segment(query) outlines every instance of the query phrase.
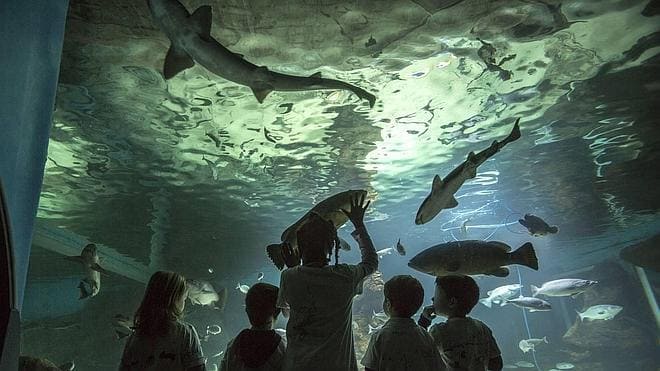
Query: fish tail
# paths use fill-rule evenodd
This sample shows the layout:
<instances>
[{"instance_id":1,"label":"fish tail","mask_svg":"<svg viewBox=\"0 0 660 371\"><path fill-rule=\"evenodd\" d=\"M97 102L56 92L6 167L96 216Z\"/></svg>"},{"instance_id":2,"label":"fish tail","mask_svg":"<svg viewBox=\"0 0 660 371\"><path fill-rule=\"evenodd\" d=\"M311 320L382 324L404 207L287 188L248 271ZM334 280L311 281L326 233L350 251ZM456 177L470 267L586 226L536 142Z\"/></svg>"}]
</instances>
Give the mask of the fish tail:
<instances>
[{"instance_id":1,"label":"fish tail","mask_svg":"<svg viewBox=\"0 0 660 371\"><path fill-rule=\"evenodd\" d=\"M535 297L537 296L540 289L537 287L533 285L530 285L531 290L532 292L532 296Z\"/></svg>"},{"instance_id":2,"label":"fish tail","mask_svg":"<svg viewBox=\"0 0 660 371\"><path fill-rule=\"evenodd\" d=\"M526 266L535 270L538 270L538 260L535 253L532 243L527 242L518 249L510 254L510 258L513 263Z\"/></svg>"},{"instance_id":3,"label":"fish tail","mask_svg":"<svg viewBox=\"0 0 660 371\"><path fill-rule=\"evenodd\" d=\"M483 298L485 299L481 299L478 301L489 308L493 307L492 306L492 301L487 298Z\"/></svg>"},{"instance_id":4,"label":"fish tail","mask_svg":"<svg viewBox=\"0 0 660 371\"><path fill-rule=\"evenodd\" d=\"M510 133L500 144L500 148L501 147L520 138L521 136L519 125L520 118L517 118L515 122L511 132Z\"/></svg>"},{"instance_id":5,"label":"fish tail","mask_svg":"<svg viewBox=\"0 0 660 371\"><path fill-rule=\"evenodd\" d=\"M365 99L368 101L370 108L373 108L375 104L376 99L375 95L372 94L363 89L353 85L349 85L351 86L350 90L361 99Z\"/></svg>"},{"instance_id":6,"label":"fish tail","mask_svg":"<svg viewBox=\"0 0 660 371\"><path fill-rule=\"evenodd\" d=\"M276 266L280 270L284 269L285 261L282 251L282 244L271 244L266 247L267 254L270 259Z\"/></svg>"},{"instance_id":7,"label":"fish tail","mask_svg":"<svg viewBox=\"0 0 660 371\"><path fill-rule=\"evenodd\" d=\"M547 337L548 336L544 336L542 340L546 343L549 343Z\"/></svg>"}]
</instances>

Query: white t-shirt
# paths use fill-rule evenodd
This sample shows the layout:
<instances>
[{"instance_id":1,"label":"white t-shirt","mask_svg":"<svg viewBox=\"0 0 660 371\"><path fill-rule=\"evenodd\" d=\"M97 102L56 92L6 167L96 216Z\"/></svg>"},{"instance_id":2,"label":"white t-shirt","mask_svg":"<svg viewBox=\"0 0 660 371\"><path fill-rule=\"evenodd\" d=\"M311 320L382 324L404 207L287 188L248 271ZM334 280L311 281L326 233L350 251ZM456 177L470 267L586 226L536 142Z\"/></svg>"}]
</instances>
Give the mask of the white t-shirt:
<instances>
[{"instance_id":1,"label":"white t-shirt","mask_svg":"<svg viewBox=\"0 0 660 371\"><path fill-rule=\"evenodd\" d=\"M500 351L489 327L480 321L469 317L463 318L450 318L445 322L432 326L429 331L435 343L448 370L473 371L481 371L486 370L489 360L500 356Z\"/></svg>"},{"instance_id":2,"label":"white t-shirt","mask_svg":"<svg viewBox=\"0 0 660 371\"><path fill-rule=\"evenodd\" d=\"M444 365L429 333L423 328L419 326L410 318L396 318L392 317L382 327L372 335L364 357L361 362L366 368L382 371L430 371L445 370Z\"/></svg>"},{"instance_id":3,"label":"white t-shirt","mask_svg":"<svg viewBox=\"0 0 660 371\"><path fill-rule=\"evenodd\" d=\"M286 339L277 334L273 330L267 331L244 330L228 344L223 359L220 364L220 371L280 371L282 368L283 360L286 349ZM248 358L247 363L243 358Z\"/></svg>"},{"instance_id":4,"label":"white t-shirt","mask_svg":"<svg viewBox=\"0 0 660 371\"><path fill-rule=\"evenodd\" d=\"M205 363L199 338L195 329L191 324L181 321L176 321L165 336L153 338L140 336L136 333L131 334L125 346L120 366L120 371L184 371L189 368L201 365Z\"/></svg>"}]
</instances>

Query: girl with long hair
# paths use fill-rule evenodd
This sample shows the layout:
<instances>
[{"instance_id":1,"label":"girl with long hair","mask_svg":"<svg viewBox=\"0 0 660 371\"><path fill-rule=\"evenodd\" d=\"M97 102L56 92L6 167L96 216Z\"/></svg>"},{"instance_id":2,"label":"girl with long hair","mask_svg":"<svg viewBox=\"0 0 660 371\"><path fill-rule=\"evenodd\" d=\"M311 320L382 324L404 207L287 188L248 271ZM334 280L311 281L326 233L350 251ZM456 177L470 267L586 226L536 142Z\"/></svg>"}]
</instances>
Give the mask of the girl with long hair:
<instances>
[{"instance_id":1,"label":"girl with long hair","mask_svg":"<svg viewBox=\"0 0 660 371\"><path fill-rule=\"evenodd\" d=\"M205 371L205 363L198 335L195 329L192 325L182 321L187 293L186 279L179 273L159 271L151 276L141 303L134 317L134 332L129 338L125 346L119 370L124 371L138 370L143 371Z\"/></svg>"}]
</instances>

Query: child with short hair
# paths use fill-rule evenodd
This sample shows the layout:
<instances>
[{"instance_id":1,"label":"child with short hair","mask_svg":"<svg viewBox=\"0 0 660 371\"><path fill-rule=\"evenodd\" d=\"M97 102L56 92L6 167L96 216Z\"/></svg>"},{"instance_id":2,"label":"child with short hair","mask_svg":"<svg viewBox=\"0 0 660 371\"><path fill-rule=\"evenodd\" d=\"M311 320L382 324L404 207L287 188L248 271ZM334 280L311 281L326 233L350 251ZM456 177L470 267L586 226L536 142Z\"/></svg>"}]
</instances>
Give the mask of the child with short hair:
<instances>
[{"instance_id":1,"label":"child with short hair","mask_svg":"<svg viewBox=\"0 0 660 371\"><path fill-rule=\"evenodd\" d=\"M498 346L489 327L482 322L467 315L477 303L479 298L479 287L471 277L458 275L436 277L436 287L433 306L425 307L418 323L425 328L429 326L434 313L448 317L447 321L433 326L429 332L435 343L448 370L466 370L470 371L493 370L499 371L503 368L503 363Z\"/></svg>"},{"instance_id":2,"label":"child with short hair","mask_svg":"<svg viewBox=\"0 0 660 371\"><path fill-rule=\"evenodd\" d=\"M287 341L272 329L280 312L276 305L278 294L278 287L267 283L257 283L248 290L245 301L247 315L252 327L241 331L228 345L220 365L220 371L241 371L245 370L262 371L281 370Z\"/></svg>"},{"instance_id":3,"label":"child with short hair","mask_svg":"<svg viewBox=\"0 0 660 371\"><path fill-rule=\"evenodd\" d=\"M417 325L411 318L417 311L423 303L424 291L419 281L409 275L396 275L384 284L384 296L383 309L390 318L382 327L373 334L362 362L366 371L430 371L443 370L444 366L431 337L424 328Z\"/></svg>"}]
</instances>

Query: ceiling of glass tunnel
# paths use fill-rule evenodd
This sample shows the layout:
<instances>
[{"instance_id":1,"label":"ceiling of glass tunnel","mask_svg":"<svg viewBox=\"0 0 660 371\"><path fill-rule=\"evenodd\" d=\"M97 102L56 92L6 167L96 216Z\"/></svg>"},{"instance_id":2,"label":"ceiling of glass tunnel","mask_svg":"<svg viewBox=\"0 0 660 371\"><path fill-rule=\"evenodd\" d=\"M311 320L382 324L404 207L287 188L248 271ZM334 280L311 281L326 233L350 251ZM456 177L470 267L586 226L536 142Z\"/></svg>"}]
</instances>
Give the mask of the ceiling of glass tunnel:
<instances>
[{"instance_id":1,"label":"ceiling of glass tunnel","mask_svg":"<svg viewBox=\"0 0 660 371\"><path fill-rule=\"evenodd\" d=\"M408 1L270 0L182 1L190 13L204 4L213 7L211 37L253 64L296 76L320 75L355 85L377 96L374 108L348 90L273 91L260 104L249 88L218 76L198 64L167 80L163 76L163 65L170 41L152 20L146 1L119 0L107 1L71 0L39 216L40 220L100 243L145 264L157 259L160 267L194 273L210 267L233 275L268 264L263 249L268 243L278 242L281 231L322 198L347 189L365 188L375 200L367 222L378 245L385 247L402 237L413 251L456 238L497 239L516 244L529 238L515 222L523 213L535 213L560 226L560 234L538 242L548 269L576 269L604 258L615 249L658 232L659 192L648 185L658 179L658 112L660 27L657 1L617 0L589 1ZM429 191L434 174L443 177L468 156L505 137L519 116L523 137L487 161L457 195L459 207L445 211L425 226L414 226L416 209Z\"/></svg>"}]
</instances>

